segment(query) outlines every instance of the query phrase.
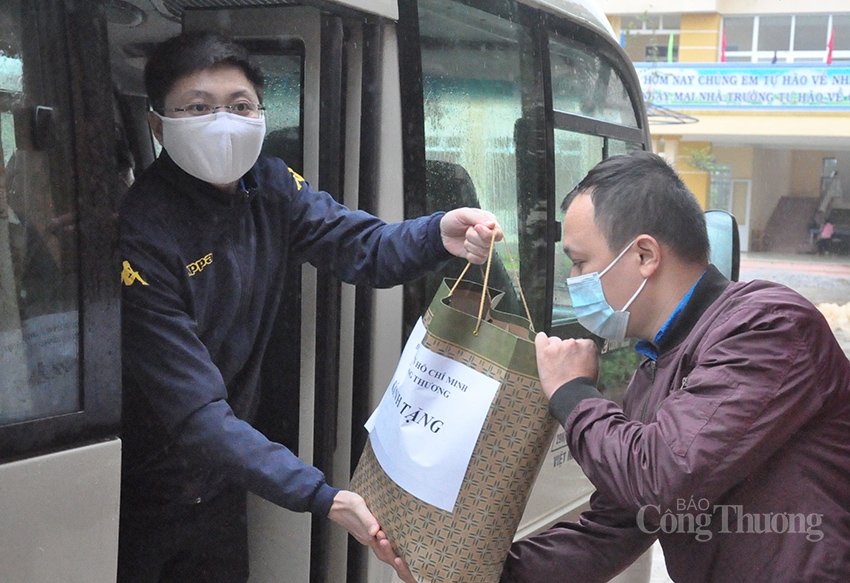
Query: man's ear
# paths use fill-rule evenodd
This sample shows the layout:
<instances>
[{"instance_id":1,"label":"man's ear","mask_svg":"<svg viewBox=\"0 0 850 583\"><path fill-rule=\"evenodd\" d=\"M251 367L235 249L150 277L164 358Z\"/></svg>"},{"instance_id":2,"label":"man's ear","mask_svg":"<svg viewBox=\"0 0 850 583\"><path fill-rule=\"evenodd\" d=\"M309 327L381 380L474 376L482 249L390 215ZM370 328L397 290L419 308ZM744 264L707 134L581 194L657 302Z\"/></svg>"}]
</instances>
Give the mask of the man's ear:
<instances>
[{"instance_id":1,"label":"man's ear","mask_svg":"<svg viewBox=\"0 0 850 583\"><path fill-rule=\"evenodd\" d=\"M660 266L663 255L663 251L661 246L655 238L646 234L642 234L637 237L635 243L640 259L640 268L641 276L646 279L653 275Z\"/></svg>"},{"instance_id":2,"label":"man's ear","mask_svg":"<svg viewBox=\"0 0 850 583\"><path fill-rule=\"evenodd\" d=\"M148 121L151 129L154 136L161 145L163 144L162 135L162 119L156 113L152 111L148 111Z\"/></svg>"}]
</instances>

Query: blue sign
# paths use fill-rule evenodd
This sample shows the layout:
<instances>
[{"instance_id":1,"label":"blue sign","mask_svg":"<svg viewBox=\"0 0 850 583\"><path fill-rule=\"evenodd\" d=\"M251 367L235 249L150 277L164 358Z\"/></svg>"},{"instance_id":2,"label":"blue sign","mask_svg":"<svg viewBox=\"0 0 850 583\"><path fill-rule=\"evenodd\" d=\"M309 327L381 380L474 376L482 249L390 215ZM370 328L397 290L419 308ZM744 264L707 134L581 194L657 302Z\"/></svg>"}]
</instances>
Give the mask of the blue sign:
<instances>
[{"instance_id":1,"label":"blue sign","mask_svg":"<svg viewBox=\"0 0 850 583\"><path fill-rule=\"evenodd\" d=\"M634 63L640 80L645 101L650 104L681 109L704 110L722 109L827 111L834 110L850 111L850 67L815 64L756 65L720 64L696 64Z\"/></svg>"}]
</instances>

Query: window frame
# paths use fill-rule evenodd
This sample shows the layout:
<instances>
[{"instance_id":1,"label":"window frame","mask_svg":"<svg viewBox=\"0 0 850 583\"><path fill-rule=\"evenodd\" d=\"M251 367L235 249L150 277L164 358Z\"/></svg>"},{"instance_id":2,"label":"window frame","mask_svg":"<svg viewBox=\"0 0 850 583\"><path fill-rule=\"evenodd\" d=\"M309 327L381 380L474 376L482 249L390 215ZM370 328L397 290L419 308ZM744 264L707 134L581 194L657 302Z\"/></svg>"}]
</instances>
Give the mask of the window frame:
<instances>
[{"instance_id":1,"label":"window frame","mask_svg":"<svg viewBox=\"0 0 850 583\"><path fill-rule=\"evenodd\" d=\"M93 3L77 3L69 7L61 0L48 0L38 5L40 36L39 59L57 58L57 53L68 61L60 68L67 78L57 82L54 87L62 106L67 105L76 210L78 282L80 405L78 411L17 422L0 426L0 463L41 453L76 447L114 437L119 434L121 409L120 291L117 217L113 200L119 186L114 144L113 107L105 21L102 13ZM103 180L103 176L113 176L115 180Z\"/></svg>"},{"instance_id":2,"label":"window frame","mask_svg":"<svg viewBox=\"0 0 850 583\"><path fill-rule=\"evenodd\" d=\"M616 41L582 24L580 20L557 16L508 0L495 3L478 0L457 0L462 4L508 19L526 28L527 33L533 40L539 74L534 87L523 86L523 91L539 92L539 96L524 100L523 107L537 101L528 115L542 130L537 138L545 145L537 169L530 169L527 176L518 178L526 192L532 182L544 194L547 213L544 229L547 243L541 257L521 257L520 263L535 264L545 262L546 267L541 282L529 281L529 271L521 275L523 288L529 296L528 287L543 287L545 295L542 306L529 306L538 329L549 330L552 318L555 243L560 240L560 225L556 220L554 145L554 128L638 143L645 149L650 145L649 127L639 80L623 49ZM635 128L553 109L549 49L550 31L571 39L605 60L624 83L639 125ZM421 216L425 211L426 186L422 67L421 53L419 47L418 8L415 0L400 0L398 28L402 95L402 126L415 129L403 135L405 199L405 217ZM424 281L405 285L404 300L405 332L409 332L431 299L426 297Z\"/></svg>"},{"instance_id":3,"label":"window frame","mask_svg":"<svg viewBox=\"0 0 850 583\"><path fill-rule=\"evenodd\" d=\"M726 19L746 17L753 19L752 40L751 46L745 50L725 51L725 58L727 62L771 63L775 57L777 63L814 62L824 63L828 53L828 44L831 32L835 28L835 16L850 17L850 13L831 13L829 14L805 14L775 15L778 16L789 16L791 19L787 49L765 50L759 50L761 18L774 15L734 15L724 16L721 25L721 36L726 26ZM827 23L823 40L823 48L815 50L799 50L795 48L797 16L807 17L812 16L827 16ZM833 51L833 61L844 62L850 61L850 49L838 49Z\"/></svg>"}]
</instances>

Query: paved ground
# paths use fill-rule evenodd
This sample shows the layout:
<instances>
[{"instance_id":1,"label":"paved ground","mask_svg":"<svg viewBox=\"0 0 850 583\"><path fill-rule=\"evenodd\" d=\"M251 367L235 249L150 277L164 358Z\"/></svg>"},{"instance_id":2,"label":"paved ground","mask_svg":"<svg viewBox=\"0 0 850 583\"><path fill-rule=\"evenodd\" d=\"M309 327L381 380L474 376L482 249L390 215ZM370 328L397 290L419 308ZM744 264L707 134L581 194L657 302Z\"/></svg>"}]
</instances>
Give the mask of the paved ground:
<instances>
[{"instance_id":1,"label":"paved ground","mask_svg":"<svg viewBox=\"0 0 850 583\"><path fill-rule=\"evenodd\" d=\"M744 254L741 260L740 279L746 281L754 279L766 279L784 284L799 292L815 304L827 302L843 304L850 302L850 257L822 257L811 255L789 255L755 254Z\"/></svg>"},{"instance_id":2,"label":"paved ground","mask_svg":"<svg viewBox=\"0 0 850 583\"><path fill-rule=\"evenodd\" d=\"M783 255L750 253L742 256L739 280L746 281L757 279L764 279L784 284L801 294L821 309L827 317L839 342L850 358L850 257L821 257L810 255ZM653 546L650 583L673 583L666 571L661 546L657 543Z\"/></svg>"},{"instance_id":3,"label":"paved ground","mask_svg":"<svg viewBox=\"0 0 850 583\"><path fill-rule=\"evenodd\" d=\"M784 255L762 254L745 254L741 260L740 280L745 281L756 279L765 279L784 284L798 292L820 308L829 321L839 342L850 358L850 257L844 256Z\"/></svg>"}]
</instances>

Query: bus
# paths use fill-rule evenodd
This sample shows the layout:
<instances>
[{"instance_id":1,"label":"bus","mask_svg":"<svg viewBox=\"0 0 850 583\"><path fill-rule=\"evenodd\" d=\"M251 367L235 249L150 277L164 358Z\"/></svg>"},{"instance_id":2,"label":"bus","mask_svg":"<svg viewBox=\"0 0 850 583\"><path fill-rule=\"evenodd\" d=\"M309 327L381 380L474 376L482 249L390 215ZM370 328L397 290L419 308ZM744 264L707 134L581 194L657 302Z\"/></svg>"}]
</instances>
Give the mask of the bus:
<instances>
[{"instance_id":1,"label":"bus","mask_svg":"<svg viewBox=\"0 0 850 583\"><path fill-rule=\"evenodd\" d=\"M160 150L149 129L141 72L153 44L185 30L215 30L230 35L258 56L266 76L266 154L279 156L316 187L329 192L346 205L394 221L460 206L479 206L495 213L504 228L535 327L560 336L586 335L572 314L565 283L571 265L559 249L561 200L594 165L608 156L651 147L646 111L637 75L600 9L590 0L37 0L0 0L0 417L0 582L115 582L120 494L121 440L120 260L116 202ZM441 272L387 291L345 285L311 265L296 268L263 366L263 395L256 427L326 473L329 484L345 488L367 439L364 423L383 395L407 336L443 277L456 276L462 266L449 262ZM290 512L250 495L251 582L381 582L394 580L394 573L329 521ZM593 488L569 454L562 432L554 438L516 536L525 537L584 509ZM601 386L611 398L619 398L637 362L628 345L605 345ZM522 313L511 270L500 253L491 278L506 295L502 305ZM646 581L646 566L634 577Z\"/></svg>"}]
</instances>

